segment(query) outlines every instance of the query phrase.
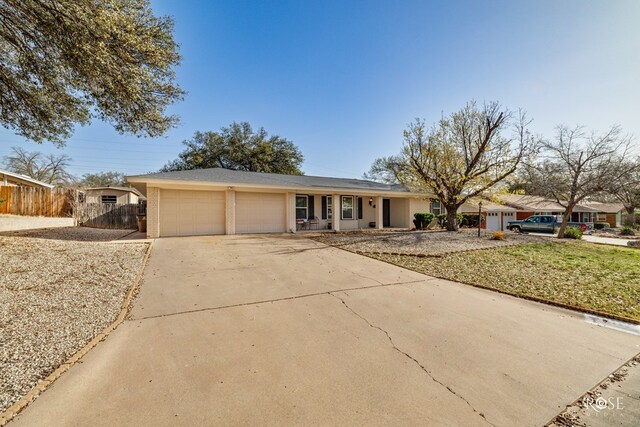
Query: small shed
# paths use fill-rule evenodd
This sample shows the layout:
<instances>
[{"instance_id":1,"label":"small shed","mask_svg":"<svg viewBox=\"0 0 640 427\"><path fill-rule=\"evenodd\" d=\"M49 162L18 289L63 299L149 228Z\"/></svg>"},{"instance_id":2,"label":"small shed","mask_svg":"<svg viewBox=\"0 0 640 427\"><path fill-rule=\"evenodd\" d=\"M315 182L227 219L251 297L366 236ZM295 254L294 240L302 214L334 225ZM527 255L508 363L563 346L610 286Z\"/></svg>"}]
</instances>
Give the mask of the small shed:
<instances>
[{"instance_id":1,"label":"small shed","mask_svg":"<svg viewBox=\"0 0 640 427\"><path fill-rule=\"evenodd\" d=\"M84 199L85 203L119 204L136 204L145 199L145 197L136 189L132 187L114 187L109 186L105 187L97 187L84 190Z\"/></svg>"}]
</instances>

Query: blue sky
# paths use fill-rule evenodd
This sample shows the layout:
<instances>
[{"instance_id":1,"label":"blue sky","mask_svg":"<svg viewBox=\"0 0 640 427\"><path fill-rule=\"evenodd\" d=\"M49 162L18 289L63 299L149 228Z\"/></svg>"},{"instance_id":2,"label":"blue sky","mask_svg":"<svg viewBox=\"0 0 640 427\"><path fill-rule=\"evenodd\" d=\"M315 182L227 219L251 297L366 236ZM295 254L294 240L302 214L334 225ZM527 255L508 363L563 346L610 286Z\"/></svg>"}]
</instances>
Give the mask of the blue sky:
<instances>
[{"instance_id":1,"label":"blue sky","mask_svg":"<svg viewBox=\"0 0 640 427\"><path fill-rule=\"evenodd\" d=\"M10 146L71 155L73 174L110 170L134 174L156 170L182 150L181 142L197 131L217 130L233 121L245 121L293 141L305 154L304 173L311 175L360 177L376 157L397 153L401 145L403 128L417 116L431 122L462 107L469 100L486 101L497 100L510 109L525 108L533 119L532 130L550 137L556 124L581 124L597 130L619 123L625 131L640 136L640 2L636 0L502 1L239 1L151 0L156 13L175 17L175 37L180 44L183 61L177 72L178 82L189 94L170 111L181 116L181 124L162 138L144 139L118 134L107 124L96 121L87 127L79 127L63 149L26 141L7 130L0 129L0 157L8 154Z\"/></svg>"}]
</instances>

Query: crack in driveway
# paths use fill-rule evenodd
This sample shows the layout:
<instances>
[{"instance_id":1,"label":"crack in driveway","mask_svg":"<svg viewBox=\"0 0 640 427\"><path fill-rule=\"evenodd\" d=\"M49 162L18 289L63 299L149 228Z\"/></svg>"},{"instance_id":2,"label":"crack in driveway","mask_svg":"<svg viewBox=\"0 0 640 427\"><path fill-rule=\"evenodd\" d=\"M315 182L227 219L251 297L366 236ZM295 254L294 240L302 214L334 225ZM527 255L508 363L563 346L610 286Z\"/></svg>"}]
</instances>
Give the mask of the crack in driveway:
<instances>
[{"instance_id":1,"label":"crack in driveway","mask_svg":"<svg viewBox=\"0 0 640 427\"><path fill-rule=\"evenodd\" d=\"M365 286L312 293L278 298L226 305L222 306L208 307L190 310L181 311L177 312L129 318L127 320L137 321L181 315L209 311L255 305L267 303L271 303L305 298L323 295L330 295L334 292L341 292L363 290L375 288L422 283L435 279L429 278L425 280L418 280L390 283L381 283L373 278L371 280L380 284Z\"/></svg>"},{"instance_id":2,"label":"crack in driveway","mask_svg":"<svg viewBox=\"0 0 640 427\"><path fill-rule=\"evenodd\" d=\"M496 426L487 419L485 415L474 408L469 401L454 390L452 388L436 378L434 376L427 368L414 357L397 347L390 335L387 331L380 327L371 323L368 319L361 315L348 305L344 299L336 295L332 292L327 293L340 301L347 309L366 323L370 327L379 330L385 334L393 349L406 357L412 361L418 366L435 382L446 389L452 394L467 404L471 408L473 412L477 414L486 422L490 425L496 427ZM333 291L337 293L341 291Z\"/></svg>"}]
</instances>

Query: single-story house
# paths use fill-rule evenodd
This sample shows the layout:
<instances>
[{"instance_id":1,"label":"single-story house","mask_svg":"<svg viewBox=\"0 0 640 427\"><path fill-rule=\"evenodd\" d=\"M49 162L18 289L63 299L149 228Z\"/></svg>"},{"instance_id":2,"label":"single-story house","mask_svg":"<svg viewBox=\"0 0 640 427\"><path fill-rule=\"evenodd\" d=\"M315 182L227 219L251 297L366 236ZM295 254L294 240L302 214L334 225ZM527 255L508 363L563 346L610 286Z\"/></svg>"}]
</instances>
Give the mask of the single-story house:
<instances>
[{"instance_id":1,"label":"single-story house","mask_svg":"<svg viewBox=\"0 0 640 427\"><path fill-rule=\"evenodd\" d=\"M624 205L620 203L605 203L590 201L583 204L590 208L597 210L596 218L596 222L607 222L610 226L614 228L622 226L622 216L624 209Z\"/></svg>"},{"instance_id":2,"label":"single-story house","mask_svg":"<svg viewBox=\"0 0 640 427\"><path fill-rule=\"evenodd\" d=\"M124 187L108 186L106 187L100 187L90 188L83 190L85 203L119 204L137 204L140 200L144 200L144 196L136 188L130 187Z\"/></svg>"},{"instance_id":3,"label":"single-story house","mask_svg":"<svg viewBox=\"0 0 640 427\"><path fill-rule=\"evenodd\" d=\"M413 228L413 213L431 211L430 198L424 194L413 193L401 186L356 179L249 172L215 168L157 173L127 177L127 181L147 197L147 233L149 237L249 233L270 233L293 232L304 229L347 230L377 228Z\"/></svg>"},{"instance_id":4,"label":"single-story house","mask_svg":"<svg viewBox=\"0 0 640 427\"><path fill-rule=\"evenodd\" d=\"M505 205L510 206L516 209L516 220L523 220L533 215L563 215L566 209L557 202L538 196L510 194L497 194L494 197ZM579 204L573 209L571 221L578 222L595 222L598 210L587 206L583 204Z\"/></svg>"},{"instance_id":5,"label":"single-story house","mask_svg":"<svg viewBox=\"0 0 640 427\"><path fill-rule=\"evenodd\" d=\"M32 178L28 176L19 174L2 169L0 169L0 186L18 186L25 187L44 188L51 189L55 186Z\"/></svg>"},{"instance_id":6,"label":"single-story house","mask_svg":"<svg viewBox=\"0 0 640 427\"><path fill-rule=\"evenodd\" d=\"M495 231L503 231L507 229L508 222L516 220L517 209L506 205L492 202L492 201L480 199L472 199L465 202L460 208L458 212L468 214L477 214L479 210L479 203L482 202L481 210L484 220L481 225L482 228Z\"/></svg>"}]
</instances>

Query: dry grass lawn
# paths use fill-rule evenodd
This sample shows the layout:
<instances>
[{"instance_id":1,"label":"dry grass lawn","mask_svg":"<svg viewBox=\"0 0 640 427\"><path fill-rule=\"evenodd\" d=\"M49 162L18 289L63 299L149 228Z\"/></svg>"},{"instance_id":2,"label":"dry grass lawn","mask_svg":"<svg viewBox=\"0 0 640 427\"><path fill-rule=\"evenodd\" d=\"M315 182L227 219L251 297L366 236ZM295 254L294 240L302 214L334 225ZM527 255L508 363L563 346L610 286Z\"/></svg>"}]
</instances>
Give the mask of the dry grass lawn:
<instances>
[{"instance_id":1,"label":"dry grass lawn","mask_svg":"<svg viewBox=\"0 0 640 427\"><path fill-rule=\"evenodd\" d=\"M461 252L438 257L422 257L370 253L369 256L429 275L469 284L486 287L517 296L530 297L568 305L581 309L594 310L612 315L625 317L640 322L640 250L578 242L564 242L551 241L544 243L536 243L482 250Z\"/></svg>"}]
</instances>

